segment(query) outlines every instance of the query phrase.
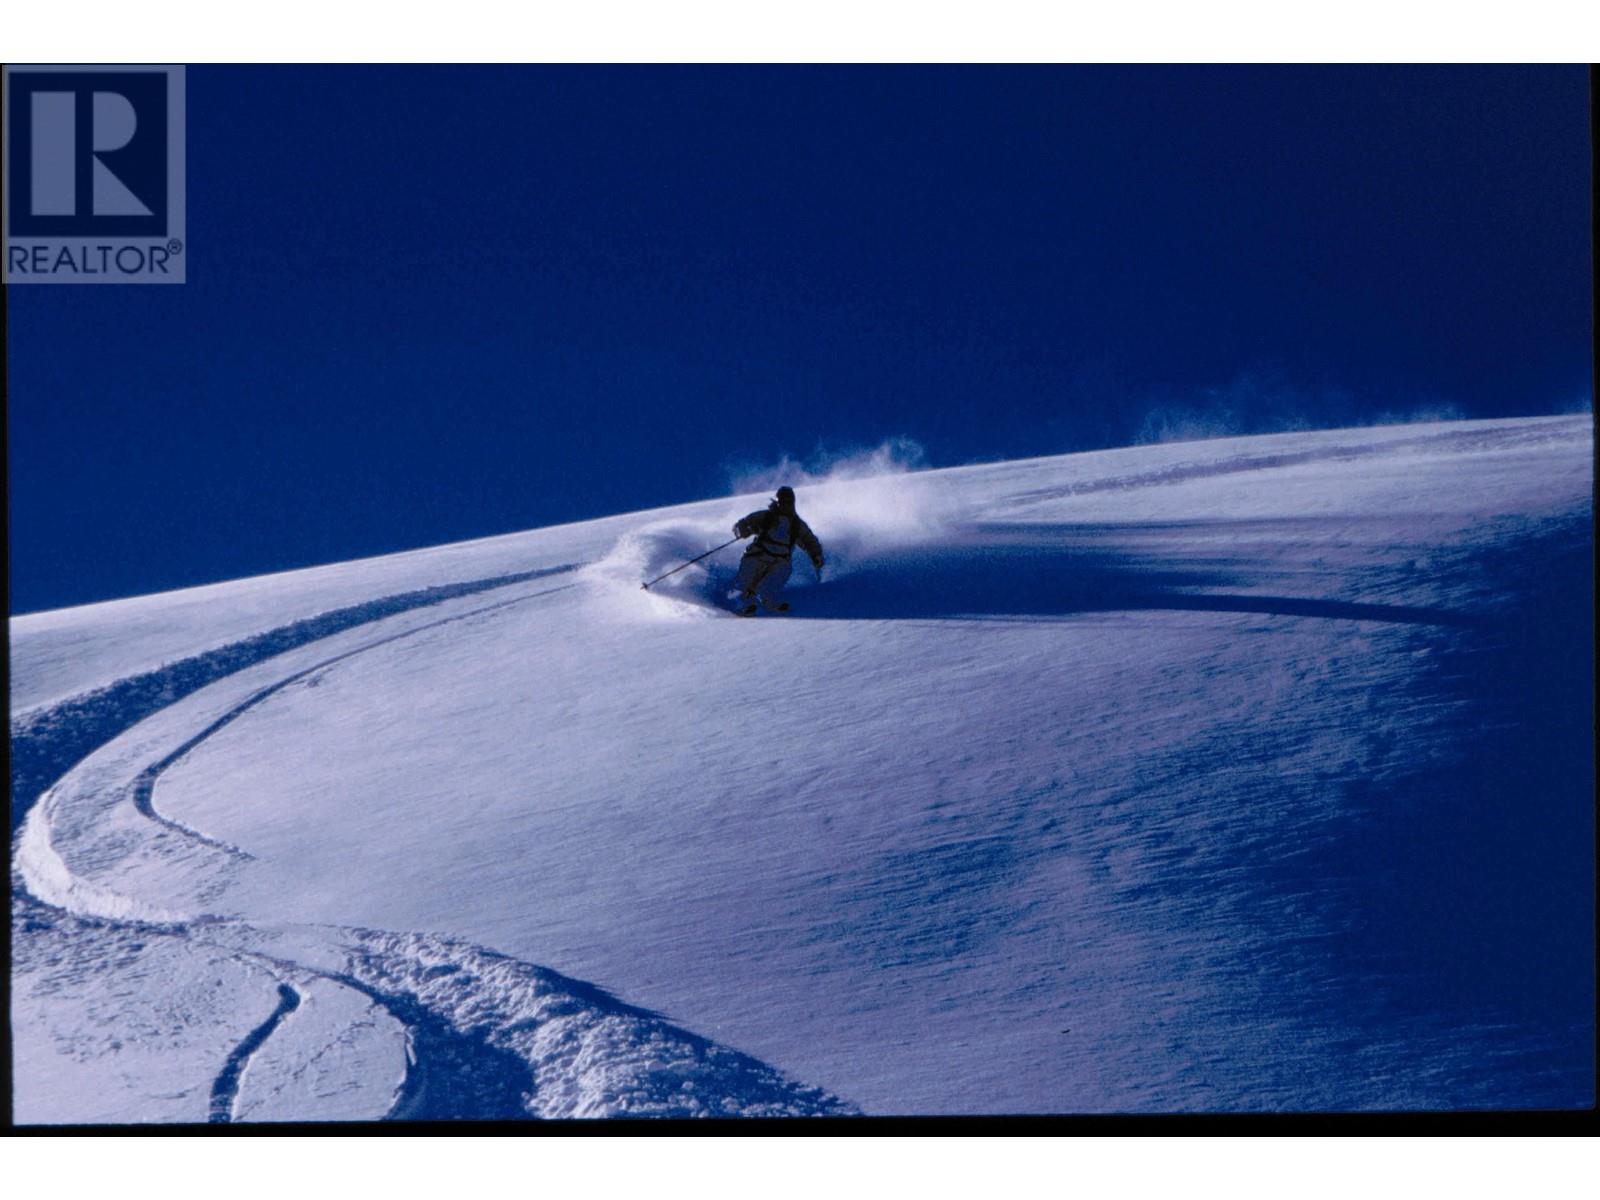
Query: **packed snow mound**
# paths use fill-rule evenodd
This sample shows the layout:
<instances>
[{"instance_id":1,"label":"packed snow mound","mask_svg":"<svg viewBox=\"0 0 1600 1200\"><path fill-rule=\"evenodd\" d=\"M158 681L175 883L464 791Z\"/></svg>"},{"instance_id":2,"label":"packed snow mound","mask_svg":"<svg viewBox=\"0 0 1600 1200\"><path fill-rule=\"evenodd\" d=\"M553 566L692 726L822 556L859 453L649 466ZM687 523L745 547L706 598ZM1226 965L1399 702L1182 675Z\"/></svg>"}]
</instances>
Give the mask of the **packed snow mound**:
<instances>
[{"instance_id":1,"label":"packed snow mound","mask_svg":"<svg viewBox=\"0 0 1600 1200\"><path fill-rule=\"evenodd\" d=\"M784 618L721 619L740 547L728 546L645 590L645 583L725 541L762 492L199 590L12 619L15 1096L19 1120L245 1120L547 1116L1577 1107L1593 1102L1592 419L1587 416L1242 437L933 471L789 478L828 558L821 581L797 562Z\"/></svg>"}]
</instances>

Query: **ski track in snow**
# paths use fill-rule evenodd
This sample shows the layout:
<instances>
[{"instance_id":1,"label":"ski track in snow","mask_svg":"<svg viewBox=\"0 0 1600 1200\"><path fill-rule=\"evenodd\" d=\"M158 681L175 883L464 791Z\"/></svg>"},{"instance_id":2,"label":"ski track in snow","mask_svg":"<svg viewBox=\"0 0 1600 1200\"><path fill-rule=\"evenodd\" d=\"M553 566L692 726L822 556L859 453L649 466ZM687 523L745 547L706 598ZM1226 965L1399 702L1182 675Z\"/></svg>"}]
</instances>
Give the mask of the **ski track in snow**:
<instances>
[{"instance_id":1,"label":"ski track in snow","mask_svg":"<svg viewBox=\"0 0 1600 1200\"><path fill-rule=\"evenodd\" d=\"M298 1008L301 1002L301 994L288 984L279 984L278 989L279 1005L264 1023L251 1032L229 1056L211 1089L210 1123L231 1123L240 1076L252 1056L272 1034L281 1022Z\"/></svg>"},{"instance_id":2,"label":"ski track in snow","mask_svg":"<svg viewBox=\"0 0 1600 1200\"><path fill-rule=\"evenodd\" d=\"M298 647L389 617L456 598L576 570L579 564L568 565L414 590L326 612L124 679L53 705L15 715L11 721L12 787L11 830L15 835L37 797L75 764L122 732L154 713L223 678Z\"/></svg>"},{"instance_id":3,"label":"ski track in snow","mask_svg":"<svg viewBox=\"0 0 1600 1200\"><path fill-rule=\"evenodd\" d=\"M849 1115L853 1107L825 1092L796 1083L763 1063L693 1034L580 981L451 939L345 930L311 932L319 950L335 947L346 954L346 970L318 969L259 949L260 933L241 922L204 916L170 922L131 920L117 912L77 912L91 921L76 936L107 925L226 950L281 974L313 976L350 988L393 1016L406 1029L406 1072L383 1119L412 1120L632 1116L655 1117ZM145 718L212 684L291 650L422 607L573 571L583 564L568 565L403 593L302 620L25 715L14 724L13 830L20 828L53 780ZM567 584L497 601L366 642L303 667L254 692L139 773L131 791L132 806L147 820L209 850L248 861L248 853L159 814L152 799L159 776L209 738L280 691L352 657L427 631L547 596L574 586ZM233 1048L210 1086L209 1122L230 1123L250 1061L301 1006L303 994L288 982L277 982L278 1007ZM13 938L38 937L52 928L51 905L30 891L25 850L13 862Z\"/></svg>"},{"instance_id":4,"label":"ski track in snow","mask_svg":"<svg viewBox=\"0 0 1600 1200\"><path fill-rule=\"evenodd\" d=\"M469 619L564 590L573 585L567 584L477 608L366 643L358 647L318 661L252 693L247 699L231 708L177 748L144 770L136 781L133 797L135 805L142 815L191 839L234 856L249 859L249 855L235 847L219 842L162 815L155 809L153 799L154 787L160 776L212 736L282 690L355 656L457 621ZM534 576L520 576L514 581L521 581ZM469 594L456 590L453 595Z\"/></svg>"}]
</instances>

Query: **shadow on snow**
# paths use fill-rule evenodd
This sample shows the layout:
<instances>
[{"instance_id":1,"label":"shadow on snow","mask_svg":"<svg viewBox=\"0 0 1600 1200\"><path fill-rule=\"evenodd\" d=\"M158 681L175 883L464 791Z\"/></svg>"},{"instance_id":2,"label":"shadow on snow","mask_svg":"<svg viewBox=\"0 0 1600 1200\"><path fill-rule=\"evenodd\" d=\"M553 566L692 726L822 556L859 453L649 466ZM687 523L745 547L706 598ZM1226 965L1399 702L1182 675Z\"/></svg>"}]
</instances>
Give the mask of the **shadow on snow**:
<instances>
[{"instance_id":1,"label":"shadow on snow","mask_svg":"<svg viewBox=\"0 0 1600 1200\"><path fill-rule=\"evenodd\" d=\"M806 590L795 616L819 619L1055 618L1084 613L1151 610L1259 614L1422 625L1474 625L1477 617L1444 609L1349 600L1314 594L1320 589L1349 584L1348 573L1282 558L1251 558L1247 544L1229 547L1225 542L1276 529L1275 541L1281 548L1283 527L1302 523L1294 520L1147 525L993 525L970 527L948 542L876 552L867 562L842 564L840 574ZM1215 557L1194 552L1213 538L1219 543ZM1284 587L1303 594L1279 594Z\"/></svg>"}]
</instances>

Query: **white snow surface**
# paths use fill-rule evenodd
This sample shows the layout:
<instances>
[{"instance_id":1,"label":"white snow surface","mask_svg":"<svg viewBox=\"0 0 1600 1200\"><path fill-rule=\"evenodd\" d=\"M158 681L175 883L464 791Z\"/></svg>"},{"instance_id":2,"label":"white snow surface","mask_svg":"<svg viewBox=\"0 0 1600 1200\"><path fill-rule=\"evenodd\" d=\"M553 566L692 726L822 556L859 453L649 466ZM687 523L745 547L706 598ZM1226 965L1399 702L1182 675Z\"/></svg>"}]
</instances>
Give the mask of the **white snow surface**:
<instances>
[{"instance_id":1,"label":"white snow surface","mask_svg":"<svg viewBox=\"0 0 1600 1200\"><path fill-rule=\"evenodd\" d=\"M1593 1004L1532 1004L1515 978L1592 979L1592 944L1560 928L1592 907L1592 864L1483 876L1483 858L1497 842L1525 858L1593 836L1592 810L1561 787L1487 785L1480 755L1519 753L1536 718L1487 680L1525 646L1528 615L1566 636L1542 586L1583 587L1593 540L1591 416L1350 429L1155 446L802 486L799 507L828 551L823 581L797 561L787 615L735 620L723 608L734 548L644 591L639 583L716 543L764 497L746 496L11 620L12 727L25 820L13 843L14 1104L17 1121L356 1120L375 1117L1011 1113L1582 1106L1593 1102ZM1550 651L1592 684L1592 642ZM1536 933L1505 928L1503 911L1521 904Z\"/></svg>"}]
</instances>

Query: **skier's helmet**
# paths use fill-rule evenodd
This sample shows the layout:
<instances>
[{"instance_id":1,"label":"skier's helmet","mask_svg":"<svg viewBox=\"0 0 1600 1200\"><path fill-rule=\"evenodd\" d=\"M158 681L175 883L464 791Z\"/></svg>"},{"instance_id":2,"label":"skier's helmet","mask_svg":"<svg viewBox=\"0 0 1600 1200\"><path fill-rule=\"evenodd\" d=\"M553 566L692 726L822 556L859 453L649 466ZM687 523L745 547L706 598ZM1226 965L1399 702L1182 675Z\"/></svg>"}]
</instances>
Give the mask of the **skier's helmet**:
<instances>
[{"instance_id":1,"label":"skier's helmet","mask_svg":"<svg viewBox=\"0 0 1600 1200\"><path fill-rule=\"evenodd\" d=\"M779 507L783 509L792 510L795 505L795 494L792 488L784 486L777 489L776 500Z\"/></svg>"}]
</instances>

